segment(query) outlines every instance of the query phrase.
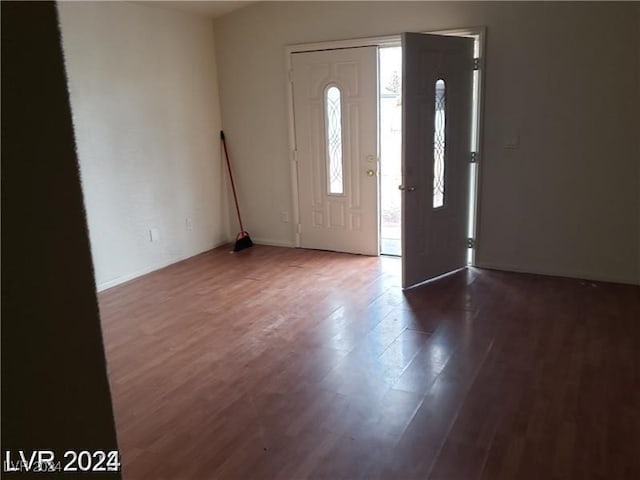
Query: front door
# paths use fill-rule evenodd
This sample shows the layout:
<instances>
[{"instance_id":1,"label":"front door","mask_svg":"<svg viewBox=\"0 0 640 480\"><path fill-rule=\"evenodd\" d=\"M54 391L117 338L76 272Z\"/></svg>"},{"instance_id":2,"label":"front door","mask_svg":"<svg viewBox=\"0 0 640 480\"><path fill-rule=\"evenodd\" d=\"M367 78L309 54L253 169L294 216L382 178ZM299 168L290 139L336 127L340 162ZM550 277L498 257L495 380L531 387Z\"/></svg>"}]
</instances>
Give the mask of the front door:
<instances>
[{"instance_id":1,"label":"front door","mask_svg":"<svg viewBox=\"0 0 640 480\"><path fill-rule=\"evenodd\" d=\"M377 139L377 47L363 47L292 54L292 70L295 141L298 181L299 223L299 243L301 247L378 256L378 174Z\"/></svg>"},{"instance_id":2,"label":"front door","mask_svg":"<svg viewBox=\"0 0 640 480\"><path fill-rule=\"evenodd\" d=\"M400 187L403 192L403 287L409 287L465 266L467 255L467 235L472 87L473 71L473 39L469 38L409 33L403 35L403 130L402 183Z\"/></svg>"}]
</instances>

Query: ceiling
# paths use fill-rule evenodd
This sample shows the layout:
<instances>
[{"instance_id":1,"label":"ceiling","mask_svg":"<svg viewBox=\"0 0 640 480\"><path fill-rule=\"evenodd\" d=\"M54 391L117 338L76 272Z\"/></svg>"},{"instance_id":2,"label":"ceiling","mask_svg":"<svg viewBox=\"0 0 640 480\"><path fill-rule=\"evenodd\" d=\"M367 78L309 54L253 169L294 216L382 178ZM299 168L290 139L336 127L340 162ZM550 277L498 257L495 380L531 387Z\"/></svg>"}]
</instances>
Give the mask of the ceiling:
<instances>
[{"instance_id":1,"label":"ceiling","mask_svg":"<svg viewBox=\"0 0 640 480\"><path fill-rule=\"evenodd\" d=\"M136 3L142 3L146 5L191 13L204 16L211 18L216 18L243 7L256 2L254 1L140 1Z\"/></svg>"}]
</instances>

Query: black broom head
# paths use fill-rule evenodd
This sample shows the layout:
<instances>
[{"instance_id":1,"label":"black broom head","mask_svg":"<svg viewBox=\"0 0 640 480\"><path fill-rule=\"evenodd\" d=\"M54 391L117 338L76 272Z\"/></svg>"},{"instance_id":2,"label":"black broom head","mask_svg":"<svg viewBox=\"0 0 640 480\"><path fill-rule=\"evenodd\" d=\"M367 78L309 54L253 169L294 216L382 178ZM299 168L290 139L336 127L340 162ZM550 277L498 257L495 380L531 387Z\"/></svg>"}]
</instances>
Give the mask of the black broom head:
<instances>
[{"instance_id":1,"label":"black broom head","mask_svg":"<svg viewBox=\"0 0 640 480\"><path fill-rule=\"evenodd\" d=\"M249 235L245 230L237 235L236 240L233 251L236 252L252 247L253 243Z\"/></svg>"}]
</instances>

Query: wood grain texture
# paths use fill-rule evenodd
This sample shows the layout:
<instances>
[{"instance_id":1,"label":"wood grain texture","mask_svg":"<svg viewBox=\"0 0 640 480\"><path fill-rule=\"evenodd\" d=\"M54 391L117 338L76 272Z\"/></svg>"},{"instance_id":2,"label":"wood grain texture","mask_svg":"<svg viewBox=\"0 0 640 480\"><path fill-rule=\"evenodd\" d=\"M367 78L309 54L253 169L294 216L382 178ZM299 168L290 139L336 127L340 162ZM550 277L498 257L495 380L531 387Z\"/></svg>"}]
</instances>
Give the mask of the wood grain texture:
<instances>
[{"instance_id":1,"label":"wood grain texture","mask_svg":"<svg viewBox=\"0 0 640 480\"><path fill-rule=\"evenodd\" d=\"M400 261L395 258L364 257L337 253L259 246L234 254L222 247L99 294L119 442L123 455L125 479L292 479L315 478L348 479L640 479L640 287L474 269L462 271L403 293L400 287Z\"/></svg>"}]
</instances>

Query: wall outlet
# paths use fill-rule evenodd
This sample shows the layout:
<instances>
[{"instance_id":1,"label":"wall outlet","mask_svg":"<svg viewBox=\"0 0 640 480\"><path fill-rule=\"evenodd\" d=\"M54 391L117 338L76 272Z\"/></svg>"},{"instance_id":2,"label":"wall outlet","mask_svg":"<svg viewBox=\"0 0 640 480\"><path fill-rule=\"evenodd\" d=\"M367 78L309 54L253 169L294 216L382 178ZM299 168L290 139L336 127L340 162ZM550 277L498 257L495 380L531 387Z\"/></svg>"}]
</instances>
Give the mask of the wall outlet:
<instances>
[{"instance_id":1,"label":"wall outlet","mask_svg":"<svg viewBox=\"0 0 640 480\"><path fill-rule=\"evenodd\" d=\"M149 231L149 238L150 242L157 242L159 239L159 232L158 228L151 228Z\"/></svg>"},{"instance_id":2,"label":"wall outlet","mask_svg":"<svg viewBox=\"0 0 640 480\"><path fill-rule=\"evenodd\" d=\"M187 217L185 220L185 226L188 231L192 231L193 229L193 222L191 217Z\"/></svg>"},{"instance_id":3,"label":"wall outlet","mask_svg":"<svg viewBox=\"0 0 640 480\"><path fill-rule=\"evenodd\" d=\"M281 213L281 221L285 223L289 223L290 219L289 218L289 213L288 211L284 211L282 212Z\"/></svg>"}]
</instances>

